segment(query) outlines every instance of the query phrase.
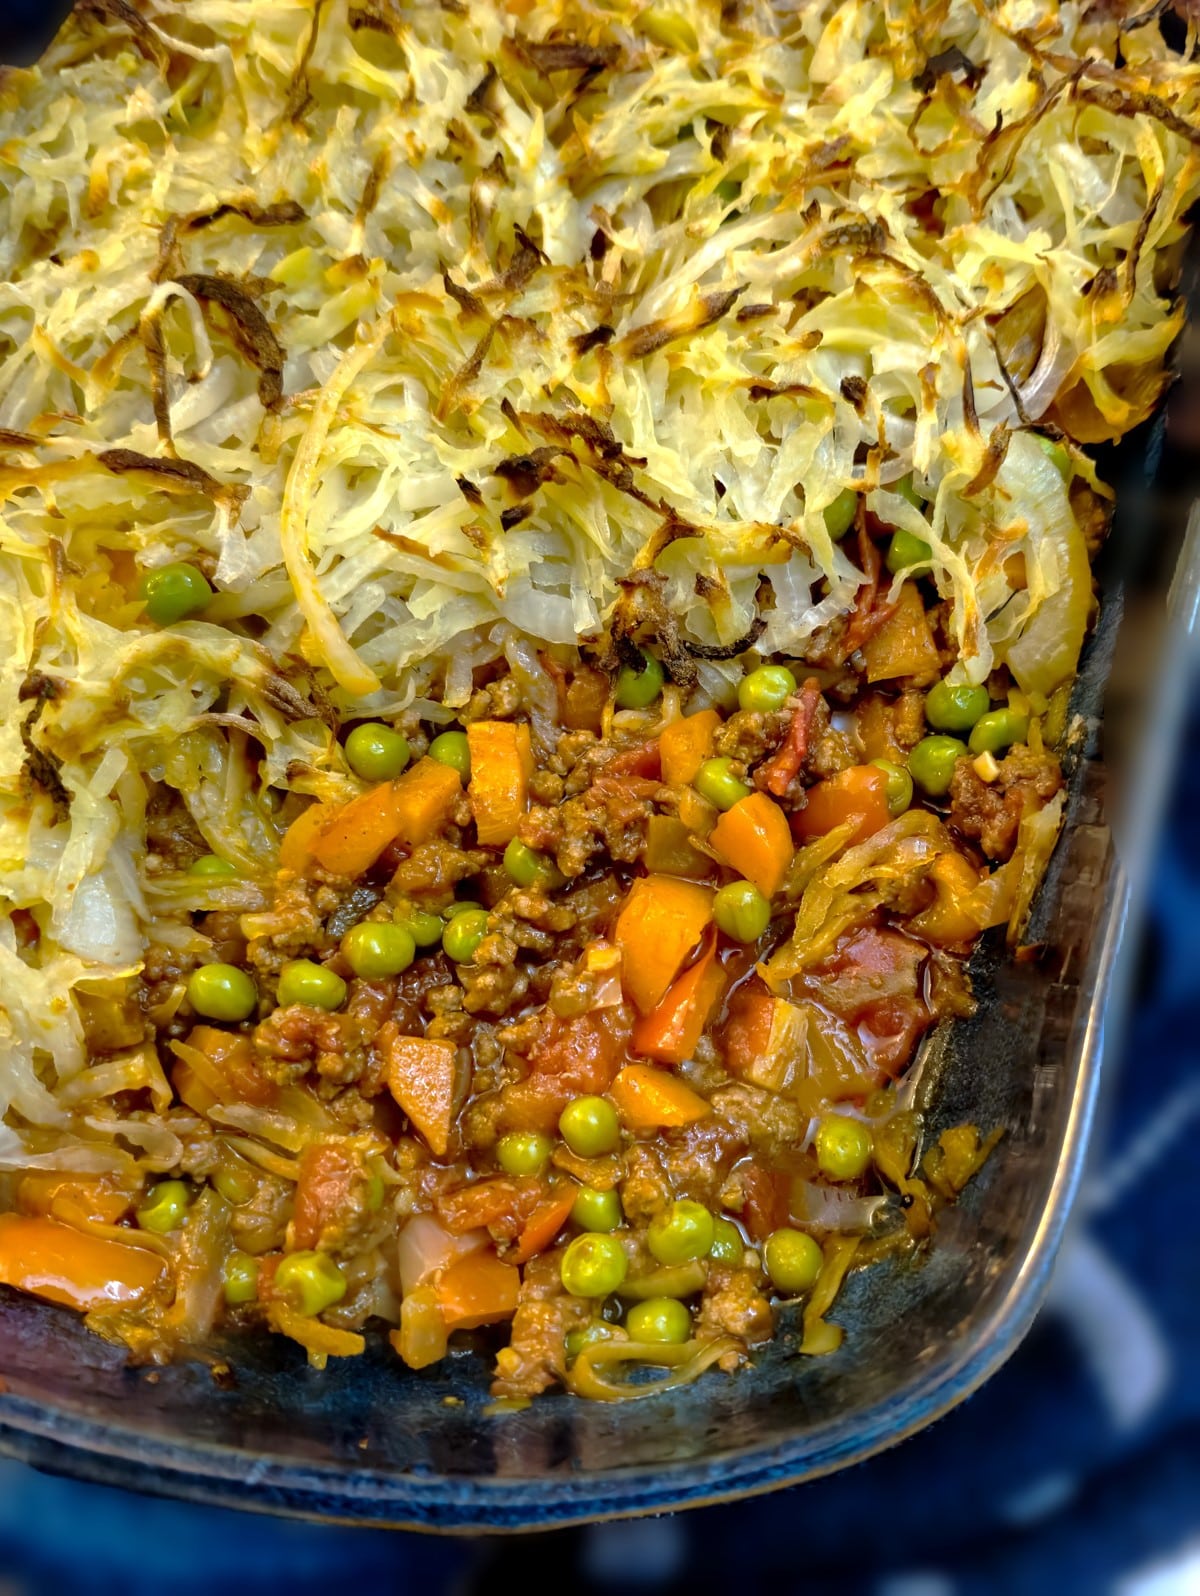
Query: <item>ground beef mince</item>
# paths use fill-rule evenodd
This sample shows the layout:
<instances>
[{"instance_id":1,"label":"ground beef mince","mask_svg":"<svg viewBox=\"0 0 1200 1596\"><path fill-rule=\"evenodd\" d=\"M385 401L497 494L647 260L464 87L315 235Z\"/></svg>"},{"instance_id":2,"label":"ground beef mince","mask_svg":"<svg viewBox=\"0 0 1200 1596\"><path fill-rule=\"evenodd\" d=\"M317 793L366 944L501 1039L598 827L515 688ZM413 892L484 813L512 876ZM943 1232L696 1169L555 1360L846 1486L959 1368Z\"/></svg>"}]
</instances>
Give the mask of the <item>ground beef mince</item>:
<instances>
[{"instance_id":1,"label":"ground beef mince","mask_svg":"<svg viewBox=\"0 0 1200 1596\"><path fill-rule=\"evenodd\" d=\"M957 760L946 796L920 787L927 694L905 682L863 683L848 662L818 677L799 664L748 660L737 710L671 686L635 708L620 704L620 680L586 664L547 673L560 707L578 680L604 697L548 730L541 695L536 741L527 684L500 667L478 685L456 726L426 726L408 714L366 734L371 748L408 747L393 771L336 802L288 803L286 833L252 909L221 905L221 864L186 875L199 856L186 813L168 793L155 807L160 867L204 882L204 901L121 987L89 997L84 1032L94 1059L125 1070L141 1114L165 1107L180 1155L153 1192L122 1199L174 1246L179 1210L211 1229L230 1326L282 1328L320 1357L353 1349L381 1318L403 1363L424 1368L466 1334L496 1340L493 1393L516 1404L559 1384L585 1395L636 1395L657 1347L683 1337L687 1364L735 1367L761 1346L825 1268L822 1187L866 1197L902 1188L915 1215L903 1244L919 1246L948 1185L927 1189L918 1172L914 1116L895 1093L930 1026L973 1006L965 963L991 861L1011 858L1021 821L1059 791L1058 761L1025 745Z\"/></svg>"}]
</instances>

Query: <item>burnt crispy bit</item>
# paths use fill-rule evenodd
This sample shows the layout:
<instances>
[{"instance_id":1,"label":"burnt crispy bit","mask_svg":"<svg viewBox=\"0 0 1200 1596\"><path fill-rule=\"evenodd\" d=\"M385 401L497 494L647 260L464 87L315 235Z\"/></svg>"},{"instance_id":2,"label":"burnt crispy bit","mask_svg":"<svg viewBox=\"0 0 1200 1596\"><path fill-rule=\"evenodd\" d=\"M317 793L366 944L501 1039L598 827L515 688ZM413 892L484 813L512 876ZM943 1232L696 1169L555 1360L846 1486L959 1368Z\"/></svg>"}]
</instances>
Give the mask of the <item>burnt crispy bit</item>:
<instances>
[{"instance_id":1,"label":"burnt crispy bit","mask_svg":"<svg viewBox=\"0 0 1200 1596\"><path fill-rule=\"evenodd\" d=\"M542 73L549 74L560 71L581 70L593 73L615 65L620 58L620 51L613 45L595 46L572 40L533 42L522 41L521 50Z\"/></svg>"},{"instance_id":2,"label":"burnt crispy bit","mask_svg":"<svg viewBox=\"0 0 1200 1596\"><path fill-rule=\"evenodd\" d=\"M673 316L651 321L625 335L617 347L622 356L629 359L643 358L677 339L689 336L720 320L732 307L745 290L743 284L731 289L714 291L701 295L683 311Z\"/></svg>"},{"instance_id":3,"label":"burnt crispy bit","mask_svg":"<svg viewBox=\"0 0 1200 1596\"><path fill-rule=\"evenodd\" d=\"M841 380L840 390L843 398L861 415L865 406L868 392L868 387L865 379L860 376L851 374Z\"/></svg>"},{"instance_id":4,"label":"burnt crispy bit","mask_svg":"<svg viewBox=\"0 0 1200 1596\"><path fill-rule=\"evenodd\" d=\"M537 448L525 454L509 456L501 460L493 469L493 475L507 482L521 498L528 498L543 482L560 482L561 478L552 461L563 452L553 444Z\"/></svg>"},{"instance_id":5,"label":"burnt crispy bit","mask_svg":"<svg viewBox=\"0 0 1200 1596\"><path fill-rule=\"evenodd\" d=\"M129 32L135 44L144 57L163 71L169 63L169 56L159 36L146 20L127 0L76 0L74 14L124 26Z\"/></svg>"},{"instance_id":6,"label":"burnt crispy bit","mask_svg":"<svg viewBox=\"0 0 1200 1596\"><path fill-rule=\"evenodd\" d=\"M229 315L239 349L260 371L258 390L263 407L273 411L279 409L283 396L282 378L284 361L284 351L266 315L243 288L228 279L204 274L183 274L176 279L179 286L203 303L216 304Z\"/></svg>"},{"instance_id":7,"label":"burnt crispy bit","mask_svg":"<svg viewBox=\"0 0 1200 1596\"><path fill-rule=\"evenodd\" d=\"M585 333L581 334L572 339L572 347L577 356L581 357L597 347L605 345L611 342L615 335L615 330L606 324L601 324Z\"/></svg>"},{"instance_id":8,"label":"burnt crispy bit","mask_svg":"<svg viewBox=\"0 0 1200 1596\"><path fill-rule=\"evenodd\" d=\"M314 0L311 23L302 53L292 78L284 110L284 119L293 122L300 121L312 100L308 71L317 43L327 0Z\"/></svg>"},{"instance_id":9,"label":"burnt crispy bit","mask_svg":"<svg viewBox=\"0 0 1200 1596\"><path fill-rule=\"evenodd\" d=\"M515 249L510 263L506 269L480 288L480 295L515 294L523 288L540 266L547 263L548 258L521 227L514 226Z\"/></svg>"},{"instance_id":10,"label":"burnt crispy bit","mask_svg":"<svg viewBox=\"0 0 1200 1596\"><path fill-rule=\"evenodd\" d=\"M228 217L236 217L255 227L270 228L294 225L304 220L307 213L297 201L287 200L263 206L251 197L222 203L209 210L193 213L179 219L179 226L185 232L197 232Z\"/></svg>"},{"instance_id":11,"label":"burnt crispy bit","mask_svg":"<svg viewBox=\"0 0 1200 1596\"><path fill-rule=\"evenodd\" d=\"M977 65L955 44L929 58L923 71L914 78L913 85L920 93L931 93L936 87L940 76L961 74L968 87L973 90L979 86L987 72L987 67Z\"/></svg>"},{"instance_id":12,"label":"burnt crispy bit","mask_svg":"<svg viewBox=\"0 0 1200 1596\"><path fill-rule=\"evenodd\" d=\"M488 320L488 313L481 300L467 289L455 283L450 276L448 271L444 266L441 274L444 288L448 296L455 301L464 315L473 316L483 320Z\"/></svg>"},{"instance_id":13,"label":"burnt crispy bit","mask_svg":"<svg viewBox=\"0 0 1200 1596\"><path fill-rule=\"evenodd\" d=\"M239 504L248 496L249 489L243 485L228 485L220 482L195 462L177 457L151 457L126 448L103 450L95 457L106 469L117 475L140 472L165 479L163 485L173 489L195 491L218 502L231 500Z\"/></svg>"},{"instance_id":14,"label":"burnt crispy bit","mask_svg":"<svg viewBox=\"0 0 1200 1596\"><path fill-rule=\"evenodd\" d=\"M57 695L57 687L34 691L36 701L21 725L20 734L25 754L22 769L24 777L41 788L51 800L57 820L62 820L70 815L70 793L61 779L62 760L35 742L33 734L46 702ZM42 678L47 683L51 683L51 678Z\"/></svg>"}]
</instances>

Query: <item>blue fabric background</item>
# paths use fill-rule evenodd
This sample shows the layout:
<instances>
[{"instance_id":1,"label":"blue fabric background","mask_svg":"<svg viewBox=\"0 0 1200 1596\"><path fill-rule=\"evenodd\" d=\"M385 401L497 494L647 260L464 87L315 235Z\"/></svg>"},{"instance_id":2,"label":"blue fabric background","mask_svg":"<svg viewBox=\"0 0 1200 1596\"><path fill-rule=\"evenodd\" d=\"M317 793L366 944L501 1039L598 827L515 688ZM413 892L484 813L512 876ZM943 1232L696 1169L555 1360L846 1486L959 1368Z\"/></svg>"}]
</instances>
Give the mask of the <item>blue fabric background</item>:
<instances>
[{"instance_id":1,"label":"blue fabric background","mask_svg":"<svg viewBox=\"0 0 1200 1596\"><path fill-rule=\"evenodd\" d=\"M1200 1591L1200 1261L1195 1192L1200 1123L1200 978L1200 716L1192 720L1151 898L1134 1019L1107 1121L1106 1144L1096 1148L1079 1224L1064 1251L1047 1306L1020 1352L978 1395L935 1427L889 1454L815 1485L729 1508L523 1540L465 1543L282 1523L142 1498L38 1475L16 1464L0 1464L0 1588L5 1596L122 1592L124 1596L204 1596L226 1585L291 1596L325 1596L331 1586L464 1593L555 1583L575 1596L743 1590L777 1580L783 1588L888 1596L989 1596L1112 1591L1194 1596ZM50 0L0 0L0 60L28 59L36 54L65 7Z\"/></svg>"}]
</instances>

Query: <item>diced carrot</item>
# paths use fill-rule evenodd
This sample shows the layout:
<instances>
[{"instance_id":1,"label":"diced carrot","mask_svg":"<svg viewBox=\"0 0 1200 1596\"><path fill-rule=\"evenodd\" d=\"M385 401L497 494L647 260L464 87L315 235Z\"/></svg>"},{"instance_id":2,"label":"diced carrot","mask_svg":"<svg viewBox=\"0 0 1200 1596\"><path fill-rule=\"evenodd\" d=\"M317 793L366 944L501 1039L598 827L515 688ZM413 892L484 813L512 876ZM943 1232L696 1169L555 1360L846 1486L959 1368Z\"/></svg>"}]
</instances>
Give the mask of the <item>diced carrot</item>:
<instances>
[{"instance_id":1,"label":"diced carrot","mask_svg":"<svg viewBox=\"0 0 1200 1596\"><path fill-rule=\"evenodd\" d=\"M326 1231L336 1232L352 1214L352 1200L355 1185L362 1182L358 1165L342 1146L334 1143L312 1143L301 1152L295 1192L292 1246L306 1250L318 1248Z\"/></svg>"},{"instance_id":2,"label":"diced carrot","mask_svg":"<svg viewBox=\"0 0 1200 1596\"><path fill-rule=\"evenodd\" d=\"M849 839L850 844L861 842L878 831L889 822L886 773L873 765L853 766L818 783L807 791L805 807L793 814L790 826L798 842L824 835L851 819L858 822Z\"/></svg>"},{"instance_id":3,"label":"diced carrot","mask_svg":"<svg viewBox=\"0 0 1200 1596\"><path fill-rule=\"evenodd\" d=\"M752 1162L737 1168L735 1178L741 1185L744 1198L741 1217L751 1240L761 1245L774 1230L787 1223L791 1178L780 1172L771 1172Z\"/></svg>"},{"instance_id":4,"label":"diced carrot","mask_svg":"<svg viewBox=\"0 0 1200 1596\"><path fill-rule=\"evenodd\" d=\"M715 710L707 709L674 721L665 728L659 738L662 778L668 784L682 786L690 784L694 779L701 765L711 754L715 734L721 723L721 718Z\"/></svg>"},{"instance_id":5,"label":"diced carrot","mask_svg":"<svg viewBox=\"0 0 1200 1596\"><path fill-rule=\"evenodd\" d=\"M756 974L738 987L730 997L727 1014L718 1034L718 1039L727 1068L738 1077L747 1076L758 1058L764 1054L769 1045L773 1026L775 999Z\"/></svg>"},{"instance_id":6,"label":"diced carrot","mask_svg":"<svg viewBox=\"0 0 1200 1596\"><path fill-rule=\"evenodd\" d=\"M116 1190L101 1177L72 1174L62 1171L34 1171L23 1176L17 1189L17 1206L22 1215L62 1217L61 1205L68 1204L86 1218L113 1225L128 1213L133 1199L129 1193Z\"/></svg>"},{"instance_id":7,"label":"diced carrot","mask_svg":"<svg viewBox=\"0 0 1200 1596\"><path fill-rule=\"evenodd\" d=\"M471 769L469 790L479 843L486 845L505 845L514 837L528 802L528 785L533 767L529 725L497 721L477 721L467 727Z\"/></svg>"},{"instance_id":8,"label":"diced carrot","mask_svg":"<svg viewBox=\"0 0 1200 1596\"><path fill-rule=\"evenodd\" d=\"M447 1331L473 1328L510 1318L516 1309L520 1284L520 1272L514 1265L502 1261L489 1251L472 1254L449 1267L434 1285L438 1304Z\"/></svg>"},{"instance_id":9,"label":"diced carrot","mask_svg":"<svg viewBox=\"0 0 1200 1596\"><path fill-rule=\"evenodd\" d=\"M907 751L896 739L888 701L879 693L871 693L860 700L854 711L856 729L868 761L884 758L900 765L906 761Z\"/></svg>"},{"instance_id":10,"label":"diced carrot","mask_svg":"<svg viewBox=\"0 0 1200 1596\"><path fill-rule=\"evenodd\" d=\"M314 846L324 830L338 813L339 805L318 802L308 806L291 824L280 842L278 858L278 868L301 875L312 859Z\"/></svg>"},{"instance_id":11,"label":"diced carrot","mask_svg":"<svg viewBox=\"0 0 1200 1596\"><path fill-rule=\"evenodd\" d=\"M459 1235L486 1228L496 1239L513 1239L520 1235L529 1217L545 1199L548 1187L545 1182L536 1176L522 1177L499 1176L480 1180L473 1180L462 1186L439 1192L435 1199L437 1216L451 1234Z\"/></svg>"},{"instance_id":12,"label":"diced carrot","mask_svg":"<svg viewBox=\"0 0 1200 1596\"><path fill-rule=\"evenodd\" d=\"M909 676L924 677L938 674L940 666L939 657L919 590L913 582L904 582L891 616L862 645L867 682L874 682Z\"/></svg>"},{"instance_id":13,"label":"diced carrot","mask_svg":"<svg viewBox=\"0 0 1200 1596\"><path fill-rule=\"evenodd\" d=\"M462 787L460 777L451 767L426 756L395 781L374 786L340 809L312 845L312 856L330 873L355 878L370 868L389 845L398 840L413 848L430 839L447 821Z\"/></svg>"},{"instance_id":14,"label":"diced carrot","mask_svg":"<svg viewBox=\"0 0 1200 1596\"><path fill-rule=\"evenodd\" d=\"M764 793L756 791L735 804L719 818L708 840L713 849L734 869L769 899L778 891L795 852L786 817L779 805Z\"/></svg>"},{"instance_id":15,"label":"diced carrot","mask_svg":"<svg viewBox=\"0 0 1200 1596\"><path fill-rule=\"evenodd\" d=\"M449 1145L457 1070L455 1046L447 1041L400 1035L393 1022L388 1022L378 1033L377 1044L385 1061L386 1080L393 1097L437 1157L445 1156Z\"/></svg>"},{"instance_id":16,"label":"diced carrot","mask_svg":"<svg viewBox=\"0 0 1200 1596\"><path fill-rule=\"evenodd\" d=\"M606 674L592 667L580 666L574 674L563 698L562 723L568 729L589 730L599 734L602 729L603 713L611 691L611 684ZM530 0L529 9L536 0Z\"/></svg>"},{"instance_id":17,"label":"diced carrot","mask_svg":"<svg viewBox=\"0 0 1200 1596\"><path fill-rule=\"evenodd\" d=\"M708 1020L720 998L725 986L725 974L716 957L716 937L710 935L707 947L701 958L678 977L652 1013L639 1017L633 1028L632 1045L634 1051L663 1063L681 1064L693 1055Z\"/></svg>"},{"instance_id":18,"label":"diced carrot","mask_svg":"<svg viewBox=\"0 0 1200 1596\"><path fill-rule=\"evenodd\" d=\"M631 1000L642 1013L649 1013L657 1006L712 919L712 891L697 884L667 876L656 875L636 879L617 921L613 935L623 954L623 981Z\"/></svg>"},{"instance_id":19,"label":"diced carrot","mask_svg":"<svg viewBox=\"0 0 1200 1596\"><path fill-rule=\"evenodd\" d=\"M95 1236L49 1218L6 1214L0 1215L0 1281L18 1289L82 1311L133 1304L151 1292L164 1279L165 1265L156 1252Z\"/></svg>"},{"instance_id":20,"label":"diced carrot","mask_svg":"<svg viewBox=\"0 0 1200 1596\"><path fill-rule=\"evenodd\" d=\"M196 1025L182 1044L172 1044L173 1049L219 1103L244 1102L266 1107L276 1101L278 1091L277 1085L256 1069L252 1044L248 1036L205 1025Z\"/></svg>"},{"instance_id":21,"label":"diced carrot","mask_svg":"<svg viewBox=\"0 0 1200 1596\"><path fill-rule=\"evenodd\" d=\"M632 776L658 784L662 779L662 767L658 739L652 739L616 755L604 766L599 779L603 780L616 776Z\"/></svg>"},{"instance_id":22,"label":"diced carrot","mask_svg":"<svg viewBox=\"0 0 1200 1596\"><path fill-rule=\"evenodd\" d=\"M575 1185L569 1185L564 1193L555 1192L533 1212L522 1231L517 1246L512 1255L515 1263L524 1263L551 1245L570 1217L577 1192Z\"/></svg>"},{"instance_id":23,"label":"diced carrot","mask_svg":"<svg viewBox=\"0 0 1200 1596\"><path fill-rule=\"evenodd\" d=\"M630 1064L621 1071L614 1082L610 1094L626 1127L634 1131L685 1126L709 1115L712 1111L709 1103L676 1077L666 1071L645 1065Z\"/></svg>"}]
</instances>

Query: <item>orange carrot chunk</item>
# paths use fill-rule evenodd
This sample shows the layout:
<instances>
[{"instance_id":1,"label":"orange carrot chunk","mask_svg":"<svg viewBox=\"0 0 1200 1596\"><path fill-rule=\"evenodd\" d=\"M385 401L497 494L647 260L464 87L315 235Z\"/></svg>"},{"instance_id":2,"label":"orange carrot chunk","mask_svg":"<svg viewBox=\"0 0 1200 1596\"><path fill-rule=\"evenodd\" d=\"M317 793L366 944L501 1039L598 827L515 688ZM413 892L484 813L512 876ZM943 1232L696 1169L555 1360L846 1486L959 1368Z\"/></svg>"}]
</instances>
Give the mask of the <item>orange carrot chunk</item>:
<instances>
[{"instance_id":1,"label":"orange carrot chunk","mask_svg":"<svg viewBox=\"0 0 1200 1596\"><path fill-rule=\"evenodd\" d=\"M704 760L711 754L715 734L721 723L720 716L711 708L672 722L660 733L659 746L663 781L671 785L686 786L692 782Z\"/></svg>"},{"instance_id":2,"label":"orange carrot chunk","mask_svg":"<svg viewBox=\"0 0 1200 1596\"><path fill-rule=\"evenodd\" d=\"M655 875L636 879L618 918L613 935L623 954L623 982L630 998L642 1014L651 1013L663 997L712 919L712 892L707 887L672 877Z\"/></svg>"},{"instance_id":3,"label":"orange carrot chunk","mask_svg":"<svg viewBox=\"0 0 1200 1596\"><path fill-rule=\"evenodd\" d=\"M115 1224L129 1212L133 1199L129 1193L115 1190L103 1177L71 1174L63 1171L34 1171L22 1176L17 1191L17 1207L22 1214L33 1216L54 1216L59 1205L69 1206L88 1219L107 1224Z\"/></svg>"},{"instance_id":4,"label":"orange carrot chunk","mask_svg":"<svg viewBox=\"0 0 1200 1596\"><path fill-rule=\"evenodd\" d=\"M377 1043L385 1060L386 1081L393 1097L436 1156L443 1157L448 1150L454 1106L456 1067L456 1049L451 1042L401 1035L389 1021L379 1032Z\"/></svg>"},{"instance_id":5,"label":"orange carrot chunk","mask_svg":"<svg viewBox=\"0 0 1200 1596\"><path fill-rule=\"evenodd\" d=\"M452 1265L440 1276L434 1288L446 1330L469 1329L511 1318L516 1309L521 1275L515 1266L502 1261L489 1251L473 1253Z\"/></svg>"},{"instance_id":6,"label":"orange carrot chunk","mask_svg":"<svg viewBox=\"0 0 1200 1596\"><path fill-rule=\"evenodd\" d=\"M863 645L862 651L866 666L866 678L869 683L909 676L923 677L939 674L940 662L923 601L915 582L904 582L901 587L895 609L889 618Z\"/></svg>"},{"instance_id":7,"label":"orange carrot chunk","mask_svg":"<svg viewBox=\"0 0 1200 1596\"><path fill-rule=\"evenodd\" d=\"M569 1219L579 1189L571 1183L564 1192L554 1192L534 1210L521 1232L517 1246L512 1256L516 1263L523 1263L550 1246Z\"/></svg>"},{"instance_id":8,"label":"orange carrot chunk","mask_svg":"<svg viewBox=\"0 0 1200 1596\"><path fill-rule=\"evenodd\" d=\"M885 826L890 818L887 802L887 775L875 766L854 766L822 781L807 791L805 808L792 815L792 831L799 842L826 834L845 822L853 819L858 823L848 839L850 844L861 842Z\"/></svg>"},{"instance_id":9,"label":"orange carrot chunk","mask_svg":"<svg viewBox=\"0 0 1200 1596\"><path fill-rule=\"evenodd\" d=\"M338 813L339 805L318 802L308 806L291 824L280 842L278 861L279 869L301 874L311 862L315 845L324 830Z\"/></svg>"},{"instance_id":10,"label":"orange carrot chunk","mask_svg":"<svg viewBox=\"0 0 1200 1596\"><path fill-rule=\"evenodd\" d=\"M711 936L703 956L677 979L652 1013L639 1017L632 1031L632 1049L661 1063L681 1064L693 1055L704 1029L724 990L725 974L716 957L716 938Z\"/></svg>"},{"instance_id":11,"label":"orange carrot chunk","mask_svg":"<svg viewBox=\"0 0 1200 1596\"><path fill-rule=\"evenodd\" d=\"M495 721L477 721L467 727L471 771L469 790L479 843L490 846L505 845L514 837L528 804L528 785L533 768L529 725Z\"/></svg>"},{"instance_id":12,"label":"orange carrot chunk","mask_svg":"<svg viewBox=\"0 0 1200 1596\"><path fill-rule=\"evenodd\" d=\"M150 1251L86 1233L49 1218L24 1216L11 1213L0 1215L0 1281L18 1289L85 1312L106 1307L114 1308L136 1303L160 1284L166 1271L162 1258Z\"/></svg>"},{"instance_id":13,"label":"orange carrot chunk","mask_svg":"<svg viewBox=\"0 0 1200 1596\"><path fill-rule=\"evenodd\" d=\"M369 869L390 844L399 841L413 848L430 839L448 820L462 785L454 769L426 756L396 780L368 789L339 810L311 845L312 858L333 874L354 878Z\"/></svg>"},{"instance_id":14,"label":"orange carrot chunk","mask_svg":"<svg viewBox=\"0 0 1200 1596\"><path fill-rule=\"evenodd\" d=\"M619 1073L611 1088L610 1094L626 1127L634 1131L685 1126L711 1114L710 1104L677 1078L666 1071L645 1065L630 1064Z\"/></svg>"},{"instance_id":15,"label":"orange carrot chunk","mask_svg":"<svg viewBox=\"0 0 1200 1596\"><path fill-rule=\"evenodd\" d=\"M778 890L795 852L786 817L778 804L764 793L756 792L742 799L720 816L708 839L711 846L727 863L770 900Z\"/></svg>"}]
</instances>

